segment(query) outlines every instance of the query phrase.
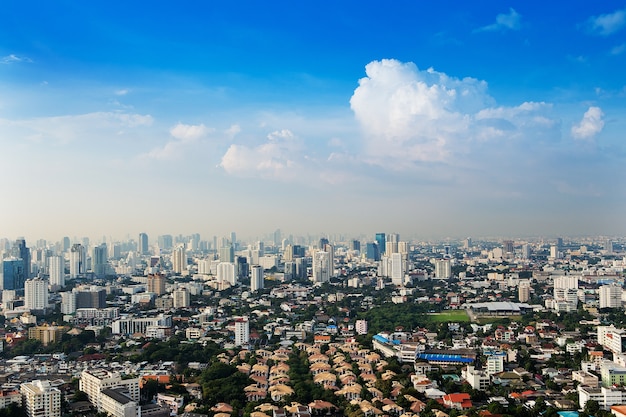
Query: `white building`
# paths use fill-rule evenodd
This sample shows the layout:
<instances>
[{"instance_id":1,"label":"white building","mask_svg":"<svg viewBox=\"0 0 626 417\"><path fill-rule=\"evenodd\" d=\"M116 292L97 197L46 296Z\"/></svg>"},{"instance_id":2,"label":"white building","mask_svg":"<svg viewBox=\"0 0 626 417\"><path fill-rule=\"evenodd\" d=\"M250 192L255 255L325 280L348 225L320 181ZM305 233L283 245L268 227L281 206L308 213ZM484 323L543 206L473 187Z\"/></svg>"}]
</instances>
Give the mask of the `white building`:
<instances>
[{"instance_id":1,"label":"white building","mask_svg":"<svg viewBox=\"0 0 626 417\"><path fill-rule=\"evenodd\" d=\"M604 285L600 287L599 292L599 308L620 308L622 305L622 295L623 291L622 287L618 285L613 284L611 285Z\"/></svg>"},{"instance_id":2,"label":"white building","mask_svg":"<svg viewBox=\"0 0 626 417\"><path fill-rule=\"evenodd\" d=\"M226 262L220 262L217 266L217 281L223 281L227 282L232 286L237 285L237 277L235 265L234 263Z\"/></svg>"},{"instance_id":3,"label":"white building","mask_svg":"<svg viewBox=\"0 0 626 417\"><path fill-rule=\"evenodd\" d=\"M132 399L130 393L126 388L122 387L123 388L115 388L103 389L100 394L100 404L102 411L111 417L136 417L141 416L141 410L138 401Z\"/></svg>"},{"instance_id":4,"label":"white building","mask_svg":"<svg viewBox=\"0 0 626 417\"><path fill-rule=\"evenodd\" d=\"M23 405L27 413L28 417L61 417L61 393L59 389L51 386L50 382L46 380L36 380L29 383L24 383L20 385L20 390L23 400Z\"/></svg>"},{"instance_id":5,"label":"white building","mask_svg":"<svg viewBox=\"0 0 626 417\"><path fill-rule=\"evenodd\" d=\"M264 273L263 268L259 265L251 265L251 291L254 292L264 288Z\"/></svg>"},{"instance_id":6,"label":"white building","mask_svg":"<svg viewBox=\"0 0 626 417\"><path fill-rule=\"evenodd\" d=\"M367 320L357 320L355 323L355 329L356 333L360 335L364 335L368 333L368 324Z\"/></svg>"},{"instance_id":7,"label":"white building","mask_svg":"<svg viewBox=\"0 0 626 417\"><path fill-rule=\"evenodd\" d=\"M597 326L598 343L608 350L614 353L624 353L624 346L626 346L626 330L622 329L618 329L611 325L612 326Z\"/></svg>"},{"instance_id":8,"label":"white building","mask_svg":"<svg viewBox=\"0 0 626 417\"><path fill-rule=\"evenodd\" d=\"M440 279L447 279L452 276L451 263L450 259L439 259L435 261L435 278Z\"/></svg>"},{"instance_id":9,"label":"white building","mask_svg":"<svg viewBox=\"0 0 626 417\"><path fill-rule=\"evenodd\" d=\"M315 283L320 283L329 282L331 275L331 270L332 266L330 253L325 251L317 251L313 253L312 266L312 281Z\"/></svg>"},{"instance_id":10,"label":"white building","mask_svg":"<svg viewBox=\"0 0 626 417\"><path fill-rule=\"evenodd\" d=\"M406 270L406 266L401 253L396 252L391 254L391 276L393 284L399 286L404 284L404 278Z\"/></svg>"},{"instance_id":11,"label":"white building","mask_svg":"<svg viewBox=\"0 0 626 417\"><path fill-rule=\"evenodd\" d=\"M76 292L72 291L60 292L61 298L61 312L64 314L74 314L77 308L76 303Z\"/></svg>"},{"instance_id":12,"label":"white building","mask_svg":"<svg viewBox=\"0 0 626 417\"><path fill-rule=\"evenodd\" d=\"M486 371L487 375L491 376L491 375L505 371L504 370L504 359L505 353L496 353L488 356L487 358Z\"/></svg>"},{"instance_id":13,"label":"white building","mask_svg":"<svg viewBox=\"0 0 626 417\"><path fill-rule=\"evenodd\" d=\"M489 387L490 383L490 378L485 371L481 370L476 370L473 366L469 365L462 370L462 378L466 380L474 390L485 390Z\"/></svg>"},{"instance_id":14,"label":"white building","mask_svg":"<svg viewBox=\"0 0 626 417\"><path fill-rule=\"evenodd\" d=\"M48 270L49 274L50 284L53 288L61 288L65 286L65 262L63 257L59 256L52 256L48 258Z\"/></svg>"},{"instance_id":15,"label":"white building","mask_svg":"<svg viewBox=\"0 0 626 417\"><path fill-rule=\"evenodd\" d=\"M174 273L182 273L187 270L187 256L185 246L181 244L175 248L172 254L172 267Z\"/></svg>"},{"instance_id":16,"label":"white building","mask_svg":"<svg viewBox=\"0 0 626 417\"><path fill-rule=\"evenodd\" d=\"M580 385L578 386L579 402L580 408L583 409L589 400L596 400L601 408L607 410L614 405L623 404L626 400L626 392L618 389L612 389L604 387L599 388L593 388Z\"/></svg>"},{"instance_id":17,"label":"white building","mask_svg":"<svg viewBox=\"0 0 626 417\"><path fill-rule=\"evenodd\" d=\"M137 333L145 334L148 326L159 326L172 327L172 319L171 315L160 314L154 317L141 317L127 316L114 321L111 326L113 334L130 335Z\"/></svg>"},{"instance_id":18,"label":"white building","mask_svg":"<svg viewBox=\"0 0 626 417\"><path fill-rule=\"evenodd\" d=\"M235 320L235 345L238 346L246 345L250 342L249 326L249 322L247 317L243 317Z\"/></svg>"},{"instance_id":19,"label":"white building","mask_svg":"<svg viewBox=\"0 0 626 417\"><path fill-rule=\"evenodd\" d=\"M130 399L139 403L140 397L139 378L133 378L123 379L119 373L110 371L103 369L89 369L82 371L79 383L79 390L86 393L90 401L100 412L104 411L103 400L101 394L103 390L115 388L122 388L126 390ZM105 404L110 400L104 399Z\"/></svg>"},{"instance_id":20,"label":"white building","mask_svg":"<svg viewBox=\"0 0 626 417\"><path fill-rule=\"evenodd\" d=\"M36 278L25 281L25 307L31 310L45 310L48 306L48 281L41 278Z\"/></svg>"}]
</instances>

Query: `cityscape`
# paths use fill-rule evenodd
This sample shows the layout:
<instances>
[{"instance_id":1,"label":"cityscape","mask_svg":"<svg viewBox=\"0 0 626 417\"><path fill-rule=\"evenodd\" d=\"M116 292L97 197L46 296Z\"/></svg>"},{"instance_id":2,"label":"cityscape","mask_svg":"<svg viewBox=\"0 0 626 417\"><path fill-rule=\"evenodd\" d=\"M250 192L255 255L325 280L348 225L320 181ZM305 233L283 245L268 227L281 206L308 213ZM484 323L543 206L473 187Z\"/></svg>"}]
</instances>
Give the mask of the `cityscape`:
<instances>
[{"instance_id":1,"label":"cityscape","mask_svg":"<svg viewBox=\"0 0 626 417\"><path fill-rule=\"evenodd\" d=\"M485 0L478 3L352 0L338 2L304 1L71 2L29 2L5 0L0 17L0 417L626 417L626 71L626 7L623 0L579 3Z\"/></svg>"},{"instance_id":2,"label":"cityscape","mask_svg":"<svg viewBox=\"0 0 626 417\"><path fill-rule=\"evenodd\" d=\"M88 415L101 416L290 416L335 415L365 416L556 415L619 415L626 402L626 317L623 310L626 239L609 237L536 239L472 239L437 241L402 240L400 233L374 233L367 239L335 239L324 236L294 236L277 229L264 239L248 242L238 239L236 232L206 240L201 234L148 236L147 232L125 241L95 241L65 237L56 242L0 239L2 299L1 414L35 416Z\"/></svg>"}]
</instances>

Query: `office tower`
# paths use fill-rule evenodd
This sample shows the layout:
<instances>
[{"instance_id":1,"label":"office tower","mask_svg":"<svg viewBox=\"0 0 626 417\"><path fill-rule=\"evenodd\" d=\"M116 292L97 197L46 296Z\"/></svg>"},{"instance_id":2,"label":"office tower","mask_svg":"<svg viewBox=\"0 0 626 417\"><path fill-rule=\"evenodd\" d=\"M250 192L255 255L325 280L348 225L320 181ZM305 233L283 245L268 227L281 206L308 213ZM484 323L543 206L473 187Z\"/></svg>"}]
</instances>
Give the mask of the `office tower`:
<instances>
[{"instance_id":1,"label":"office tower","mask_svg":"<svg viewBox=\"0 0 626 417\"><path fill-rule=\"evenodd\" d=\"M328 261L329 273L330 277L334 277L336 276L334 266L334 246L330 244L326 244L323 249L324 251L328 253Z\"/></svg>"},{"instance_id":2,"label":"office tower","mask_svg":"<svg viewBox=\"0 0 626 417\"><path fill-rule=\"evenodd\" d=\"M380 254L378 244L375 242L368 242L366 245L366 258L369 260L375 261L379 261L380 259Z\"/></svg>"},{"instance_id":3,"label":"office tower","mask_svg":"<svg viewBox=\"0 0 626 417\"><path fill-rule=\"evenodd\" d=\"M300 257L301 258L305 256L306 251L305 247L304 247L300 245L293 245L293 254L294 258Z\"/></svg>"},{"instance_id":4,"label":"office tower","mask_svg":"<svg viewBox=\"0 0 626 417\"><path fill-rule=\"evenodd\" d=\"M386 248L386 237L385 233L376 233L375 236L375 241L377 242L378 246L379 253L381 256L384 252Z\"/></svg>"},{"instance_id":5,"label":"office tower","mask_svg":"<svg viewBox=\"0 0 626 417\"><path fill-rule=\"evenodd\" d=\"M24 263L22 259L14 258L10 258L3 260L2 265L3 276L2 281L2 290L23 290L25 281L26 279L24 271Z\"/></svg>"},{"instance_id":6,"label":"office tower","mask_svg":"<svg viewBox=\"0 0 626 417\"><path fill-rule=\"evenodd\" d=\"M550 257L554 259L560 259L561 257L561 252L559 252L558 247L554 245L553 244L550 248Z\"/></svg>"},{"instance_id":7,"label":"office tower","mask_svg":"<svg viewBox=\"0 0 626 417\"><path fill-rule=\"evenodd\" d=\"M187 259L186 250L184 244L179 244L174 250L172 256L172 262L173 272L180 274L187 270Z\"/></svg>"},{"instance_id":8,"label":"office tower","mask_svg":"<svg viewBox=\"0 0 626 417\"><path fill-rule=\"evenodd\" d=\"M15 257L23 260L24 268L24 275L26 279L31 278L31 257L30 250L27 246L26 248L26 244L25 239L21 238L16 240L14 248L14 255Z\"/></svg>"},{"instance_id":9,"label":"office tower","mask_svg":"<svg viewBox=\"0 0 626 417\"><path fill-rule=\"evenodd\" d=\"M220 248L219 253L220 261L225 262L234 262L234 249L232 245L233 244L227 243L225 245Z\"/></svg>"},{"instance_id":10,"label":"office tower","mask_svg":"<svg viewBox=\"0 0 626 417\"><path fill-rule=\"evenodd\" d=\"M149 251L148 242L148 235L145 233L140 233L138 239L138 252L142 255L147 255Z\"/></svg>"},{"instance_id":11,"label":"office tower","mask_svg":"<svg viewBox=\"0 0 626 417\"><path fill-rule=\"evenodd\" d=\"M518 298L519 302L524 303L529 301L530 297L530 293L531 287L529 282L527 281L523 281L525 282L520 282L518 288Z\"/></svg>"},{"instance_id":12,"label":"office tower","mask_svg":"<svg viewBox=\"0 0 626 417\"><path fill-rule=\"evenodd\" d=\"M407 260L408 260L408 254L409 250L408 247L408 243L403 241L399 241L401 242L398 242L398 253L402 254L404 259Z\"/></svg>"},{"instance_id":13,"label":"office tower","mask_svg":"<svg viewBox=\"0 0 626 417\"><path fill-rule=\"evenodd\" d=\"M162 235L158 237L158 245L160 249L164 250L168 250L172 249L173 245L173 237L170 235Z\"/></svg>"},{"instance_id":14,"label":"office tower","mask_svg":"<svg viewBox=\"0 0 626 417\"><path fill-rule=\"evenodd\" d=\"M259 257L264 256L264 242L260 241L257 241L255 249L258 251L258 255ZM258 263L258 259L257 262L253 262L256 263Z\"/></svg>"},{"instance_id":15,"label":"office tower","mask_svg":"<svg viewBox=\"0 0 626 417\"><path fill-rule=\"evenodd\" d=\"M121 258L121 254L122 250L121 245L118 243L110 243L112 244L108 245L109 251L109 255L108 253L109 258L117 260Z\"/></svg>"},{"instance_id":16,"label":"office tower","mask_svg":"<svg viewBox=\"0 0 626 417\"><path fill-rule=\"evenodd\" d=\"M148 276L147 281L147 291L153 293L157 295L161 295L165 294L165 285L166 281L164 276L160 274L154 274Z\"/></svg>"},{"instance_id":17,"label":"office tower","mask_svg":"<svg viewBox=\"0 0 626 417\"><path fill-rule=\"evenodd\" d=\"M305 261L305 258L295 258L294 262L295 264L295 278L298 279L305 279L306 275L307 265Z\"/></svg>"},{"instance_id":18,"label":"office tower","mask_svg":"<svg viewBox=\"0 0 626 417\"><path fill-rule=\"evenodd\" d=\"M189 290L185 287L174 290L172 293L173 305L174 308L186 308L190 306L190 295Z\"/></svg>"},{"instance_id":19,"label":"office tower","mask_svg":"<svg viewBox=\"0 0 626 417\"><path fill-rule=\"evenodd\" d=\"M41 278L33 278L35 279L30 279L25 282L25 307L31 310L45 310L48 306L48 281Z\"/></svg>"},{"instance_id":20,"label":"office tower","mask_svg":"<svg viewBox=\"0 0 626 417\"><path fill-rule=\"evenodd\" d=\"M384 253L389 256L394 253L398 253L399 235L400 234L394 233L388 235L388 238L385 243Z\"/></svg>"},{"instance_id":21,"label":"office tower","mask_svg":"<svg viewBox=\"0 0 626 417\"><path fill-rule=\"evenodd\" d=\"M236 255L234 265L235 263L235 272L237 277L237 281L244 278L248 277L250 273L249 268L250 264L248 264L247 259L246 257L241 256L237 256Z\"/></svg>"},{"instance_id":22,"label":"office tower","mask_svg":"<svg viewBox=\"0 0 626 417\"><path fill-rule=\"evenodd\" d=\"M610 285L604 285L600 287L599 292L599 308L620 308L622 305L622 297L623 289L620 285L612 284Z\"/></svg>"},{"instance_id":23,"label":"office tower","mask_svg":"<svg viewBox=\"0 0 626 417\"><path fill-rule=\"evenodd\" d=\"M606 238L603 244L603 247L605 251L607 254L612 254L614 251L613 246L613 242L610 238Z\"/></svg>"},{"instance_id":24,"label":"office tower","mask_svg":"<svg viewBox=\"0 0 626 417\"><path fill-rule=\"evenodd\" d=\"M329 245L329 240L326 238L321 238L319 241L319 242L318 246L320 250L324 250L325 247L328 243Z\"/></svg>"},{"instance_id":25,"label":"office tower","mask_svg":"<svg viewBox=\"0 0 626 417\"><path fill-rule=\"evenodd\" d=\"M235 346L242 346L248 344L250 340L249 327L249 322L247 317L243 317L235 320Z\"/></svg>"},{"instance_id":26,"label":"office tower","mask_svg":"<svg viewBox=\"0 0 626 417\"><path fill-rule=\"evenodd\" d=\"M236 236L236 232L231 232L230 239L232 245L235 251L238 249L237 239Z\"/></svg>"},{"instance_id":27,"label":"office tower","mask_svg":"<svg viewBox=\"0 0 626 417\"><path fill-rule=\"evenodd\" d=\"M503 243L503 250L505 254L508 253L513 253L514 251L514 242L511 240L504 240Z\"/></svg>"},{"instance_id":28,"label":"office tower","mask_svg":"<svg viewBox=\"0 0 626 417\"><path fill-rule=\"evenodd\" d=\"M54 288L63 288L65 285L65 262L63 256L52 256L48 258L48 269L49 273L50 285Z\"/></svg>"},{"instance_id":29,"label":"office tower","mask_svg":"<svg viewBox=\"0 0 626 417\"><path fill-rule=\"evenodd\" d=\"M563 240L560 236L556 241L556 245L560 251L563 247Z\"/></svg>"},{"instance_id":30,"label":"office tower","mask_svg":"<svg viewBox=\"0 0 626 417\"><path fill-rule=\"evenodd\" d=\"M107 249L106 244L102 244L93 248L92 257L92 271L96 277L101 278L105 277L108 267Z\"/></svg>"},{"instance_id":31,"label":"office tower","mask_svg":"<svg viewBox=\"0 0 626 417\"><path fill-rule=\"evenodd\" d=\"M237 277L234 263L226 262L220 262L217 267L217 281L225 281L229 283L233 286L237 284Z\"/></svg>"},{"instance_id":32,"label":"office tower","mask_svg":"<svg viewBox=\"0 0 626 417\"><path fill-rule=\"evenodd\" d=\"M391 254L390 259L391 257L391 273L392 283L398 286L403 285L404 281L405 269L405 264L403 259L402 254L396 252Z\"/></svg>"},{"instance_id":33,"label":"office tower","mask_svg":"<svg viewBox=\"0 0 626 417\"><path fill-rule=\"evenodd\" d=\"M350 245L350 249L354 251L360 251L361 248L360 241L356 240L352 240Z\"/></svg>"},{"instance_id":34,"label":"office tower","mask_svg":"<svg viewBox=\"0 0 626 417\"><path fill-rule=\"evenodd\" d=\"M51 385L49 381L45 380L36 380L29 383L22 383L19 389L23 399L23 405L26 411L28 417L61 417L61 393L59 389Z\"/></svg>"},{"instance_id":35,"label":"office tower","mask_svg":"<svg viewBox=\"0 0 626 417\"><path fill-rule=\"evenodd\" d=\"M452 276L451 267L451 261L448 259L439 259L435 261L435 278L440 279L447 279Z\"/></svg>"},{"instance_id":36,"label":"office tower","mask_svg":"<svg viewBox=\"0 0 626 417\"><path fill-rule=\"evenodd\" d=\"M330 255L327 251L317 251L313 253L312 266L312 281L315 283L320 283L329 282L331 274Z\"/></svg>"},{"instance_id":37,"label":"office tower","mask_svg":"<svg viewBox=\"0 0 626 417\"><path fill-rule=\"evenodd\" d=\"M521 250L521 255L522 259L529 259L530 257L531 252L530 249L530 245L526 243L527 244L523 244Z\"/></svg>"},{"instance_id":38,"label":"office tower","mask_svg":"<svg viewBox=\"0 0 626 417\"><path fill-rule=\"evenodd\" d=\"M85 273L86 269L86 257L85 248L80 244L73 244L70 250L70 278L76 278L80 275Z\"/></svg>"},{"instance_id":39,"label":"office tower","mask_svg":"<svg viewBox=\"0 0 626 417\"><path fill-rule=\"evenodd\" d=\"M273 235L273 240L274 246L276 246L280 245L282 238L282 234L280 229L276 229L276 230Z\"/></svg>"},{"instance_id":40,"label":"office tower","mask_svg":"<svg viewBox=\"0 0 626 417\"><path fill-rule=\"evenodd\" d=\"M576 310L578 303L578 276L560 276L554 278L554 299L557 309L557 310L568 311L572 311Z\"/></svg>"},{"instance_id":41,"label":"office tower","mask_svg":"<svg viewBox=\"0 0 626 417\"><path fill-rule=\"evenodd\" d=\"M63 252L67 252L70 248L71 242L69 237L64 237L62 241Z\"/></svg>"},{"instance_id":42,"label":"office tower","mask_svg":"<svg viewBox=\"0 0 626 417\"><path fill-rule=\"evenodd\" d=\"M251 291L254 292L264 288L264 273L263 268L259 265L252 265L251 270Z\"/></svg>"}]
</instances>

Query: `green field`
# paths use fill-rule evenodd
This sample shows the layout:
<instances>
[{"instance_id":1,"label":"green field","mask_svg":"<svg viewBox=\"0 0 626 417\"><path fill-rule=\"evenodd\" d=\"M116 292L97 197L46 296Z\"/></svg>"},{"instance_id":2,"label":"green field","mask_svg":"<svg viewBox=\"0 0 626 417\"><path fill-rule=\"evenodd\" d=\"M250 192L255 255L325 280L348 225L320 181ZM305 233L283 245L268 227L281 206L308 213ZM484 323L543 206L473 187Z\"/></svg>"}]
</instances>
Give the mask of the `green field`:
<instances>
[{"instance_id":1,"label":"green field","mask_svg":"<svg viewBox=\"0 0 626 417\"><path fill-rule=\"evenodd\" d=\"M465 310L451 310L440 313L434 313L429 315L432 320L438 322L469 322L470 319Z\"/></svg>"}]
</instances>

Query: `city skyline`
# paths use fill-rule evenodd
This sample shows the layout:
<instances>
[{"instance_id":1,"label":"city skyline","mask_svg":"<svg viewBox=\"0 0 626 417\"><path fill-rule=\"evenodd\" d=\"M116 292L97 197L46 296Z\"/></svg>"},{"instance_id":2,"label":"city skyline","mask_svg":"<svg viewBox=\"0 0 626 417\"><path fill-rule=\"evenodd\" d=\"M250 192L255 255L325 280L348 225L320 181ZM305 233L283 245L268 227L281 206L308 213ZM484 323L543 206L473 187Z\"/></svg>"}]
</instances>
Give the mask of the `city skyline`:
<instances>
[{"instance_id":1,"label":"city skyline","mask_svg":"<svg viewBox=\"0 0 626 417\"><path fill-rule=\"evenodd\" d=\"M183 8L113 2L103 5L41 4L36 8L16 2L7 3L7 20L0 28L0 161L4 170L1 238L60 239L64 236L126 236L201 233L204 237L228 235L234 229L249 237L277 228L297 234L398 232L407 236L613 236L626 235L624 171L625 92L626 10L623 3L581 4L562 12L563 4L486 2L464 10L452 5L404 2L385 8L371 2L331 4L254 3L198 4Z\"/></svg>"}]
</instances>

